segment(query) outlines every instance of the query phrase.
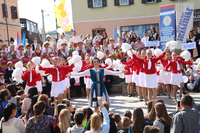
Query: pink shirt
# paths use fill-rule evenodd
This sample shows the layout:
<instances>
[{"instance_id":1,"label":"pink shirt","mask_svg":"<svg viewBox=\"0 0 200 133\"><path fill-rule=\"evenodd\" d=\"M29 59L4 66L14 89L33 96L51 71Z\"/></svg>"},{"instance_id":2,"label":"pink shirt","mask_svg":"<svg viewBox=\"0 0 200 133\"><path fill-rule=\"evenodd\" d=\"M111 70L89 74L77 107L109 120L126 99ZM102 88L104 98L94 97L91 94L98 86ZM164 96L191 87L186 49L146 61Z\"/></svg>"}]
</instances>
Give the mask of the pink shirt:
<instances>
[{"instance_id":1,"label":"pink shirt","mask_svg":"<svg viewBox=\"0 0 200 133\"><path fill-rule=\"evenodd\" d=\"M145 47L144 43L143 42L137 43L137 41L134 45L134 49L137 50L139 49L140 51L140 49Z\"/></svg>"}]
</instances>

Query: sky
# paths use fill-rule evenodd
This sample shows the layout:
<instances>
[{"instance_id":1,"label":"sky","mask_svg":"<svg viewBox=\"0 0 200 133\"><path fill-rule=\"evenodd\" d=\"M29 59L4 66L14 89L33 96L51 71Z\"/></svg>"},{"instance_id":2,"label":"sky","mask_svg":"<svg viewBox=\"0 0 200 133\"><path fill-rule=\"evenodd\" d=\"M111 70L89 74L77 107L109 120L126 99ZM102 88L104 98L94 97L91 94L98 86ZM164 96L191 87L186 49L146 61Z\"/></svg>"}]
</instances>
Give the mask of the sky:
<instances>
[{"instance_id":1,"label":"sky","mask_svg":"<svg viewBox=\"0 0 200 133\"><path fill-rule=\"evenodd\" d=\"M45 10L44 13L45 31L46 32L56 30L55 14L53 10L54 6L54 0L18 0L18 4L19 16L21 18L25 18L37 23L38 23L38 26L39 32L41 28L42 30L42 16L41 9ZM66 0L66 4L68 7L67 12L69 13L70 25L72 25L72 15L71 4L71 0Z\"/></svg>"}]
</instances>

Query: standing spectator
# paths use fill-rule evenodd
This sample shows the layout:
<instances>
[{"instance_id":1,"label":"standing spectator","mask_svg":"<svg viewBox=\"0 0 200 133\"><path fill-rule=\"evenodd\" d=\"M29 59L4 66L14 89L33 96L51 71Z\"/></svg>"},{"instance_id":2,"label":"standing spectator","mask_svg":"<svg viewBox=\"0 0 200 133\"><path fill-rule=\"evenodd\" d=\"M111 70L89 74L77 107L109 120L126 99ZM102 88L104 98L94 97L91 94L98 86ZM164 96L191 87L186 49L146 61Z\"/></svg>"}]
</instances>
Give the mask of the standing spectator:
<instances>
[{"instance_id":1,"label":"standing spectator","mask_svg":"<svg viewBox=\"0 0 200 133\"><path fill-rule=\"evenodd\" d=\"M93 39L93 43L94 45L97 40L100 46L101 45L101 41L102 37L100 34L100 31L98 30L96 31L96 35Z\"/></svg>"},{"instance_id":2,"label":"standing spectator","mask_svg":"<svg viewBox=\"0 0 200 133\"><path fill-rule=\"evenodd\" d=\"M147 107L147 114L143 117L145 118L149 118L149 114L152 108L153 101L149 101L151 102L148 102Z\"/></svg>"},{"instance_id":3,"label":"standing spectator","mask_svg":"<svg viewBox=\"0 0 200 133\"><path fill-rule=\"evenodd\" d=\"M118 131L118 133L128 133L129 128L130 124L130 121L128 117L124 117L123 120L122 125L123 123L124 129Z\"/></svg>"},{"instance_id":4,"label":"standing spectator","mask_svg":"<svg viewBox=\"0 0 200 133\"><path fill-rule=\"evenodd\" d=\"M9 90L5 89L4 89L0 91L0 103L3 105L4 109L9 102L7 101L11 98L11 94Z\"/></svg>"},{"instance_id":5,"label":"standing spectator","mask_svg":"<svg viewBox=\"0 0 200 133\"><path fill-rule=\"evenodd\" d=\"M0 41L0 48L3 43L3 40L1 38Z\"/></svg>"},{"instance_id":6,"label":"standing spectator","mask_svg":"<svg viewBox=\"0 0 200 133\"><path fill-rule=\"evenodd\" d=\"M172 121L172 123L170 133L197 133L198 124L199 120L199 112L194 108L192 108L193 103L193 99L192 97L188 95L184 95L181 99L180 105L182 110L173 116Z\"/></svg>"},{"instance_id":7,"label":"standing spectator","mask_svg":"<svg viewBox=\"0 0 200 133\"><path fill-rule=\"evenodd\" d=\"M142 133L159 133L159 128L152 126L147 125L146 127L145 125L144 132Z\"/></svg>"},{"instance_id":8,"label":"standing spectator","mask_svg":"<svg viewBox=\"0 0 200 133\"><path fill-rule=\"evenodd\" d=\"M5 82L9 84L12 82L12 75L13 71L15 68L14 69L13 64L10 60L7 64L8 64L8 66L5 70L5 75L4 73L5 77L4 75L5 79Z\"/></svg>"},{"instance_id":9,"label":"standing spectator","mask_svg":"<svg viewBox=\"0 0 200 133\"><path fill-rule=\"evenodd\" d=\"M169 133L170 131L170 127L172 120L170 116L169 116L167 112L166 107L163 103L156 103L154 107L155 107L155 110L157 119L154 121L153 126L158 127L160 129L159 133L167 133L165 132Z\"/></svg>"},{"instance_id":10,"label":"standing spectator","mask_svg":"<svg viewBox=\"0 0 200 133\"><path fill-rule=\"evenodd\" d=\"M45 115L49 115L53 116L54 112L54 107L49 106L49 103L48 96L44 94L41 94L40 96L39 94L38 101L42 101L45 102L46 106L46 108L44 114Z\"/></svg>"},{"instance_id":11,"label":"standing spectator","mask_svg":"<svg viewBox=\"0 0 200 133\"><path fill-rule=\"evenodd\" d=\"M130 32L130 41L134 43L136 42L136 40L137 36L135 32L131 31Z\"/></svg>"},{"instance_id":12,"label":"standing spectator","mask_svg":"<svg viewBox=\"0 0 200 133\"><path fill-rule=\"evenodd\" d=\"M157 99L153 102L151 110L148 116L150 118L148 119L152 121L152 122L156 120L156 115L155 108L154 108L156 103L160 103L160 102L164 104L164 101L159 99Z\"/></svg>"},{"instance_id":13,"label":"standing spectator","mask_svg":"<svg viewBox=\"0 0 200 133\"><path fill-rule=\"evenodd\" d=\"M91 36L92 35L88 34L85 36L88 37L84 40L84 44L90 44L90 46L91 48L92 40Z\"/></svg>"},{"instance_id":14,"label":"standing spectator","mask_svg":"<svg viewBox=\"0 0 200 133\"><path fill-rule=\"evenodd\" d=\"M106 32L105 30L102 34L101 45L103 45L103 40L106 40L106 42L108 37ZM108 42L107 41L107 43L108 43Z\"/></svg>"},{"instance_id":15,"label":"standing spectator","mask_svg":"<svg viewBox=\"0 0 200 133\"><path fill-rule=\"evenodd\" d=\"M27 112L31 104L31 100L34 95L38 95L38 92L36 87L32 87L28 90L28 94L27 97L23 100L22 107L22 113L25 112Z\"/></svg>"},{"instance_id":16,"label":"standing spectator","mask_svg":"<svg viewBox=\"0 0 200 133\"><path fill-rule=\"evenodd\" d=\"M132 115L132 114L130 110L128 110L124 112L124 117L128 117L130 121L131 125L132 123L131 119Z\"/></svg>"},{"instance_id":17,"label":"standing spectator","mask_svg":"<svg viewBox=\"0 0 200 133\"><path fill-rule=\"evenodd\" d=\"M21 119L15 118L15 116L17 112L17 108L15 104L14 103L10 103L4 108L3 112L3 116L4 118L2 123L1 122L0 124L2 124L2 129L3 129L2 132L5 133L25 133L25 129L26 121L27 120L23 119L25 123L23 123L23 121Z\"/></svg>"},{"instance_id":18,"label":"standing spectator","mask_svg":"<svg viewBox=\"0 0 200 133\"><path fill-rule=\"evenodd\" d=\"M70 45L74 47L71 47L76 49L77 45L78 42L82 41L80 37L76 35L76 31L73 31L73 36L70 40Z\"/></svg>"},{"instance_id":19,"label":"standing spectator","mask_svg":"<svg viewBox=\"0 0 200 133\"><path fill-rule=\"evenodd\" d=\"M147 32L144 32L143 34L144 36L141 41L145 44L146 47L146 42L149 41L149 37L147 36Z\"/></svg>"},{"instance_id":20,"label":"standing spectator","mask_svg":"<svg viewBox=\"0 0 200 133\"><path fill-rule=\"evenodd\" d=\"M84 115L83 112L76 112L74 116L75 123L76 123L72 128L68 128L66 133L83 133L85 130L83 126L82 125L84 119Z\"/></svg>"},{"instance_id":21,"label":"standing spectator","mask_svg":"<svg viewBox=\"0 0 200 133\"><path fill-rule=\"evenodd\" d=\"M149 41L158 41L159 40L159 36L155 29L155 27L151 27L151 32L149 36Z\"/></svg>"},{"instance_id":22,"label":"standing spectator","mask_svg":"<svg viewBox=\"0 0 200 133\"><path fill-rule=\"evenodd\" d=\"M190 32L189 30L188 37L186 40L187 43L194 42L196 42L196 39L194 35L192 29ZM195 57L199 55L198 54L197 49L190 49L188 51L191 53L191 57ZM198 46L197 45L197 47L198 47Z\"/></svg>"},{"instance_id":23,"label":"standing spectator","mask_svg":"<svg viewBox=\"0 0 200 133\"><path fill-rule=\"evenodd\" d=\"M38 38L34 38L34 43L32 45L32 50L35 51L36 49L37 44L38 46L37 39Z\"/></svg>"},{"instance_id":24,"label":"standing spectator","mask_svg":"<svg viewBox=\"0 0 200 133\"><path fill-rule=\"evenodd\" d=\"M29 119L26 127L26 133L34 133L38 132L45 133L51 133L51 126L57 123L58 115L57 105L57 101L54 101L54 105L55 109L54 116L47 115L43 115L43 114L45 111L46 106L45 102L41 101L38 101L34 106L33 108L34 112L34 116Z\"/></svg>"},{"instance_id":25,"label":"standing spectator","mask_svg":"<svg viewBox=\"0 0 200 133\"><path fill-rule=\"evenodd\" d=\"M93 115L92 113L91 120L91 127L90 131L85 132L87 133L97 133L95 132L102 133L108 133L110 128L110 121L109 117L108 112L104 106L102 102L102 98L98 98L98 103L103 114L103 119L102 121L101 117L96 111ZM111 132L114 133L116 132ZM102 122L103 121L103 124Z\"/></svg>"},{"instance_id":26,"label":"standing spectator","mask_svg":"<svg viewBox=\"0 0 200 133\"><path fill-rule=\"evenodd\" d=\"M37 103L38 95L35 95L31 98L31 105L29 106L28 111L24 111L24 112L22 112L22 115L23 113L26 113L26 119L28 122L29 118L30 118L34 116L34 111L33 111L33 108L35 104ZM27 112L27 113L26 112Z\"/></svg>"},{"instance_id":27,"label":"standing spectator","mask_svg":"<svg viewBox=\"0 0 200 133\"><path fill-rule=\"evenodd\" d=\"M69 110L68 109L65 109L61 110L61 111L59 115L59 123L55 129L55 133L66 133L67 129L71 126L70 122L71 124L71 114Z\"/></svg>"},{"instance_id":28,"label":"standing spectator","mask_svg":"<svg viewBox=\"0 0 200 133\"><path fill-rule=\"evenodd\" d=\"M142 133L145 126L149 124L146 122L145 123L143 111L141 108L135 108L133 112L133 123L130 125L129 130L130 133Z\"/></svg>"},{"instance_id":29,"label":"standing spectator","mask_svg":"<svg viewBox=\"0 0 200 133\"><path fill-rule=\"evenodd\" d=\"M136 50L140 50L144 48L145 48L145 46L143 42L142 43L140 37L138 37L137 36L136 41L134 45L134 49Z\"/></svg>"},{"instance_id":30,"label":"standing spectator","mask_svg":"<svg viewBox=\"0 0 200 133\"><path fill-rule=\"evenodd\" d=\"M58 49L63 47L60 46L64 43L66 43L67 47L66 51L67 50L68 52L68 44L69 44L67 40L66 41L65 37L63 33L61 35L60 33L60 38L57 43L57 47ZM53 48L52 46L51 48Z\"/></svg>"},{"instance_id":31,"label":"standing spectator","mask_svg":"<svg viewBox=\"0 0 200 133\"><path fill-rule=\"evenodd\" d=\"M47 35L46 38L46 42L48 42L49 43L51 48L53 47L53 41L52 43L50 35ZM43 45L42 47L44 47Z\"/></svg>"},{"instance_id":32,"label":"standing spectator","mask_svg":"<svg viewBox=\"0 0 200 133\"><path fill-rule=\"evenodd\" d=\"M117 131L124 129L124 126L122 124L121 117L117 112L115 115L114 113L114 118L116 125Z\"/></svg>"},{"instance_id":33,"label":"standing spectator","mask_svg":"<svg viewBox=\"0 0 200 133\"><path fill-rule=\"evenodd\" d=\"M192 30L195 37L196 45L196 46L198 53L198 57L200 57L200 44L199 46L200 34L198 32L196 28L193 28Z\"/></svg>"},{"instance_id":34,"label":"standing spectator","mask_svg":"<svg viewBox=\"0 0 200 133\"><path fill-rule=\"evenodd\" d=\"M123 32L122 33L122 42L125 43L126 42L127 34L125 31Z\"/></svg>"},{"instance_id":35,"label":"standing spectator","mask_svg":"<svg viewBox=\"0 0 200 133\"><path fill-rule=\"evenodd\" d=\"M6 86L6 90L7 89L10 91L11 95L10 99L7 101L10 103L15 103L13 104L17 105L17 99L15 98L16 94L16 90L14 86L15 85L9 84Z\"/></svg>"}]
</instances>

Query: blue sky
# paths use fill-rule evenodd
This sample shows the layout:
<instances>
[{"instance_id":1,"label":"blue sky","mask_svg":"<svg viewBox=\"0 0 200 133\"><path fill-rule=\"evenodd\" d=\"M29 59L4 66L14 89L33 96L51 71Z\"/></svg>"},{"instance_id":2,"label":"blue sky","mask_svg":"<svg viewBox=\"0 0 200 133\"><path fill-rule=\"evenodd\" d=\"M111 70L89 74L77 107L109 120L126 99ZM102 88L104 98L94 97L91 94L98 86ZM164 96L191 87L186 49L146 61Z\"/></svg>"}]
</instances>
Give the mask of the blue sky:
<instances>
[{"instance_id":1,"label":"blue sky","mask_svg":"<svg viewBox=\"0 0 200 133\"><path fill-rule=\"evenodd\" d=\"M19 16L21 18L26 18L39 24L38 25L39 31L42 27L42 20L41 9L45 10L44 14L45 28L45 32L51 31L56 29L55 20L55 14L53 10L54 4L54 0L18 0L18 4ZM67 13L68 11L70 15L69 16L71 26L72 24L72 15L71 4L71 0L66 0L66 4L68 7Z\"/></svg>"}]
</instances>

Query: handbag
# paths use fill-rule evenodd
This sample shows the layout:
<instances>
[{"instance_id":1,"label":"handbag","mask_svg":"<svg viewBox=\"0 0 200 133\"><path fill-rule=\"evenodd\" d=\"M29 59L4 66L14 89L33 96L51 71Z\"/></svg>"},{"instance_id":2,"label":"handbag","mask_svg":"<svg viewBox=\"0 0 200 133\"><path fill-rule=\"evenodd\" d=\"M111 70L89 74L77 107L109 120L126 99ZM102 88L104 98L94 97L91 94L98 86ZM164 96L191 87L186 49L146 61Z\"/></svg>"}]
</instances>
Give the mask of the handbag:
<instances>
[{"instance_id":1,"label":"handbag","mask_svg":"<svg viewBox=\"0 0 200 133\"><path fill-rule=\"evenodd\" d=\"M3 129L2 125L4 117L2 117L0 123L1 121L0 128L0 133L3 133Z\"/></svg>"}]
</instances>

